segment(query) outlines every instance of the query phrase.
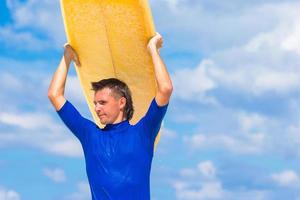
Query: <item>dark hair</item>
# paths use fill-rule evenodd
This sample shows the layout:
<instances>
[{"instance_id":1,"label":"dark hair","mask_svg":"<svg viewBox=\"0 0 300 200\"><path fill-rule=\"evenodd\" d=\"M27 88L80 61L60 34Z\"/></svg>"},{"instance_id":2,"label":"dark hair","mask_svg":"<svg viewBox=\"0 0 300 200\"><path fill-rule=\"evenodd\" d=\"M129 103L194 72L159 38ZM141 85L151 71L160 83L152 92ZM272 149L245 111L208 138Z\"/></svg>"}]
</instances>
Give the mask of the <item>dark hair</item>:
<instances>
[{"instance_id":1,"label":"dark hair","mask_svg":"<svg viewBox=\"0 0 300 200\"><path fill-rule=\"evenodd\" d=\"M116 94L119 98L124 97L126 100L126 104L124 110L125 115L127 120L129 120L132 118L134 111L133 103L130 90L126 83L116 78L110 78L106 79L103 79L97 82L93 82L91 83L92 87L92 91L93 90L96 92L105 88L107 88L111 89L114 94L114 95L116 99Z\"/></svg>"}]
</instances>

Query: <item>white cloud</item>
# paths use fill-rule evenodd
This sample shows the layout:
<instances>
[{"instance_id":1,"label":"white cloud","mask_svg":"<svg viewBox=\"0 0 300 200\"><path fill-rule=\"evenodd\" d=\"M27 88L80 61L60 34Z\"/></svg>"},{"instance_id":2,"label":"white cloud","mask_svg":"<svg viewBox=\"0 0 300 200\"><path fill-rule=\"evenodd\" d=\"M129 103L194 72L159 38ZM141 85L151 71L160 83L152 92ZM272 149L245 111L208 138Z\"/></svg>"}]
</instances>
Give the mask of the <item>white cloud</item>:
<instances>
[{"instance_id":1,"label":"white cloud","mask_svg":"<svg viewBox=\"0 0 300 200\"><path fill-rule=\"evenodd\" d=\"M5 106L1 107L0 116L0 147L7 147L17 145L28 145L32 147L41 149L47 152L65 156L78 157L83 157L82 149L77 139L63 124L59 119L47 97L47 90L50 83L50 77L39 70L35 71L31 70L31 74L26 70L22 75L9 72L0 73L0 92L0 104ZM72 103L82 109L84 113L88 113L87 107L80 87L79 82L75 76L69 76L66 87L67 97ZM30 66L34 68L40 66L45 66L50 65L42 61L30 62L23 62L14 60L0 59L0 62L8 68L19 68L23 69ZM26 111L26 107L32 108Z\"/></svg>"},{"instance_id":2,"label":"white cloud","mask_svg":"<svg viewBox=\"0 0 300 200\"><path fill-rule=\"evenodd\" d=\"M187 178L191 178L193 179L198 177L196 176L201 176L201 179L210 180L215 179L217 175L216 173L217 173L216 167L214 165L212 161L208 160L200 162L199 162L196 168L195 169L189 168L185 168L181 169L179 173L180 173L181 176Z\"/></svg>"},{"instance_id":3,"label":"white cloud","mask_svg":"<svg viewBox=\"0 0 300 200\"><path fill-rule=\"evenodd\" d=\"M1 186L0 187L0 200L20 200L21 198L20 194L19 194L15 191L11 189L7 189Z\"/></svg>"},{"instance_id":4,"label":"white cloud","mask_svg":"<svg viewBox=\"0 0 300 200\"><path fill-rule=\"evenodd\" d=\"M215 62L210 62L209 68L205 63L207 62L201 63L196 69L181 69L175 72L172 76L174 84L174 97L189 101L198 101L205 102L216 105L220 104L217 99L216 96L208 95L208 93L214 90L221 90L225 88L230 90L237 91L241 94L248 94L258 96L265 94L268 92L273 92L285 95L295 91L298 91L300 87L300 73L295 73L300 69L296 69L294 65L285 64L285 58L276 64L280 66L275 66L271 63L267 65L262 64L269 61L262 61L262 63L254 63L242 64L239 60L232 64L231 69L223 68L223 64L228 65L222 60L227 58L223 58ZM234 52L230 56L234 57ZM224 63L218 65L215 63Z\"/></svg>"},{"instance_id":5,"label":"white cloud","mask_svg":"<svg viewBox=\"0 0 300 200\"><path fill-rule=\"evenodd\" d=\"M223 194L224 192L222 186L219 182L207 182L202 185L200 189L191 189L187 187L189 186L187 183L178 181L174 183L174 187L176 190L176 199L181 200L202 200L219 199L223 199Z\"/></svg>"},{"instance_id":6,"label":"white cloud","mask_svg":"<svg viewBox=\"0 0 300 200\"><path fill-rule=\"evenodd\" d=\"M188 5L188 2L185 0L163 0L163 2L165 2L167 4L171 11L175 12L179 12L180 10L180 6L182 5L186 5L184 4Z\"/></svg>"},{"instance_id":7,"label":"white cloud","mask_svg":"<svg viewBox=\"0 0 300 200\"><path fill-rule=\"evenodd\" d=\"M300 85L300 81L299 80L300 76L296 74L293 72L273 71L266 71L261 73L261 75L256 77L253 88L260 92L271 91L276 91L280 93L288 92L290 91L297 90Z\"/></svg>"},{"instance_id":8,"label":"white cloud","mask_svg":"<svg viewBox=\"0 0 300 200\"><path fill-rule=\"evenodd\" d=\"M223 131L226 133L217 133L213 132L201 133L194 134L191 136L183 136L184 141L191 150L195 151L205 149L223 149L236 154L259 154L269 150L270 146L267 146L268 143L271 138L266 136L266 133L272 129L274 121L262 115L255 113L238 112L227 116L233 118L234 122L237 126L231 130Z\"/></svg>"},{"instance_id":9,"label":"white cloud","mask_svg":"<svg viewBox=\"0 0 300 200\"><path fill-rule=\"evenodd\" d=\"M2 89L9 89L13 88L17 90L18 90L22 88L22 84L16 77L9 73L5 72L3 72L2 74L1 72L1 77L0 82ZM6 67L5 65L4 67Z\"/></svg>"},{"instance_id":10,"label":"white cloud","mask_svg":"<svg viewBox=\"0 0 300 200\"><path fill-rule=\"evenodd\" d=\"M47 108L48 105L50 105L49 101L47 97L47 92L55 69L58 64L58 60L55 62L41 60L33 61L27 61L17 60L5 58L0 58L0 65L4 67L0 71L0 91L2 91L0 94L0 101L3 101L6 106L0 111L12 114L19 111L16 106L17 104L19 108L22 104L30 105L39 110ZM75 104L85 109L87 108L86 102L78 79L76 75L72 75L71 72L75 70L70 68L70 72L67 78L66 85L65 96ZM51 74L47 73L47 71L43 68L52 68L53 70ZM16 71L10 69L16 69L21 73L16 73Z\"/></svg>"},{"instance_id":11,"label":"white cloud","mask_svg":"<svg viewBox=\"0 0 300 200\"><path fill-rule=\"evenodd\" d=\"M59 168L52 168L54 169L48 168L44 168L43 171L44 175L46 176L55 182L61 183L59 182L65 182L66 180L66 176L64 170Z\"/></svg>"},{"instance_id":12,"label":"white cloud","mask_svg":"<svg viewBox=\"0 0 300 200\"><path fill-rule=\"evenodd\" d=\"M201 1L174 1L153 1L154 9L161 9L157 7L166 6L175 12L164 13L166 16L159 18L158 24L174 33L168 37L173 37L176 42L176 49L184 49L188 46L187 51L194 48L198 48L197 52L201 51L207 54L197 67L193 68L178 68L172 75L174 86L174 97L187 101L192 101L206 103L211 103L217 105L220 103L216 94L210 93L213 91L233 90L242 95L246 94L258 96L263 95L269 92L274 92L281 95L287 95L300 89L300 72L297 66L299 60L296 55L300 51L297 49L299 30L299 11L300 3L294 2L263 3L258 1L251 4L238 1L230 2L226 5L218 1L209 3ZM208 49L213 46L217 46L218 51L210 52ZM177 19L175 24L170 22L165 18ZM190 45L184 44L180 45L181 40ZM219 12L216 15L212 8ZM224 12L227 8L231 12ZM239 7L239 9L233 9L233 7ZM204 47L206 42L208 47ZM194 19L198 19L196 23ZM214 22L213 25L209 22Z\"/></svg>"},{"instance_id":13,"label":"white cloud","mask_svg":"<svg viewBox=\"0 0 300 200\"><path fill-rule=\"evenodd\" d=\"M230 152L237 154L258 154L262 152L263 150L263 145L265 141L265 135L261 133L256 133L254 134L236 135L215 134L207 136L208 135L199 134L195 134L191 137L184 137L184 140L187 144L192 150L209 149L224 149Z\"/></svg>"},{"instance_id":14,"label":"white cloud","mask_svg":"<svg viewBox=\"0 0 300 200\"><path fill-rule=\"evenodd\" d=\"M54 122L53 121L49 115L44 113L10 113L0 112L0 123L15 126L23 129L32 130L40 129L45 128L43 129L57 130L56 126L53 126Z\"/></svg>"},{"instance_id":15,"label":"white cloud","mask_svg":"<svg viewBox=\"0 0 300 200\"><path fill-rule=\"evenodd\" d=\"M234 200L272 200L276 199L276 195L272 194L272 191L266 190L252 189L254 190L248 189L240 189L242 190L234 191L230 191L228 194L228 195L227 199Z\"/></svg>"},{"instance_id":16,"label":"white cloud","mask_svg":"<svg viewBox=\"0 0 300 200\"><path fill-rule=\"evenodd\" d=\"M161 130L160 131L160 138L158 143L155 149L155 153L159 155L165 154L163 155L168 155L174 146L175 143L178 142L178 138L179 138L177 133L176 132L172 130L167 128L163 125Z\"/></svg>"},{"instance_id":17,"label":"white cloud","mask_svg":"<svg viewBox=\"0 0 300 200\"><path fill-rule=\"evenodd\" d=\"M296 7L296 9L300 7L300 4L292 5L294 4L286 5L288 4L283 4L280 15L284 18L280 21L279 21L277 25L274 29L267 32L259 33L253 38L245 45L245 49L251 52L256 52L256 51L272 49L272 48L280 50L284 52L286 51L289 53L300 53L299 49L300 39L299 41L300 31L299 26L300 22L299 18L299 13L294 12ZM284 13L285 10L286 12L289 8L289 12ZM295 6L295 8L291 7Z\"/></svg>"},{"instance_id":18,"label":"white cloud","mask_svg":"<svg viewBox=\"0 0 300 200\"><path fill-rule=\"evenodd\" d=\"M182 51L193 52L200 52L205 55L218 51L241 45L247 42L256 34L266 32L272 29L280 23L289 21L293 18L297 17L299 5L299 1L252 1L250 2L237 0L223 2L219 1L202 1L180 0L152 0L151 3L157 28L169 35L166 39L166 44L170 45L170 52ZM175 19L177 23L169 23Z\"/></svg>"},{"instance_id":19,"label":"white cloud","mask_svg":"<svg viewBox=\"0 0 300 200\"><path fill-rule=\"evenodd\" d=\"M197 174L197 170L196 170L189 168L185 168L180 170L180 175L183 177L190 177L188 178L195 177ZM177 186L180 187L180 184Z\"/></svg>"},{"instance_id":20,"label":"white cloud","mask_svg":"<svg viewBox=\"0 0 300 200\"><path fill-rule=\"evenodd\" d=\"M300 83L299 68L296 67L299 60L297 59L298 49L291 45L290 41L291 35L298 35L298 30L295 31L289 28L288 22L285 26L279 25L279 27L273 31L267 33L259 34L252 39L245 47L224 53L224 54L230 58L237 57L237 58L229 69L223 69L222 65L226 64L225 57L215 62L220 65L213 70L218 73L212 74L213 77L215 74L215 81L221 85L223 84L228 87L234 89L240 89L256 95L260 95L266 92L275 92L280 94L284 94L299 90ZM289 19L295 23L300 24L299 17ZM281 46L283 42L284 47ZM287 48L289 52L286 53ZM297 46L294 42L293 45Z\"/></svg>"},{"instance_id":21,"label":"white cloud","mask_svg":"<svg viewBox=\"0 0 300 200\"><path fill-rule=\"evenodd\" d=\"M225 193L221 183L216 176L216 169L214 165L211 161L205 161L198 163L197 169L182 169L180 172L182 178L173 182L173 186L176 191L176 195L177 199L184 200L189 200L220 199L224 198Z\"/></svg>"},{"instance_id":22,"label":"white cloud","mask_svg":"<svg viewBox=\"0 0 300 200\"><path fill-rule=\"evenodd\" d=\"M260 200L271 200L270 196L272 195L271 191L265 190L261 190L249 188L243 185L238 188L225 188L222 183L222 180L217 176L218 172L217 168L212 161L208 160L197 163L199 164L194 168L185 168L179 171L180 176L173 181L172 184L173 188L175 189L176 199L181 200L209 200L218 199L222 200L226 199L235 200L247 200L251 199Z\"/></svg>"},{"instance_id":23,"label":"white cloud","mask_svg":"<svg viewBox=\"0 0 300 200\"><path fill-rule=\"evenodd\" d=\"M83 153L82 148L79 142L75 136L66 128L62 128L60 124L60 128L57 132L53 132L48 130L44 130L40 129L32 131L26 131L22 129L19 129L11 131L6 131L0 130L0 147L12 147L16 145L24 145L34 147L49 153L55 154L63 156L74 157L83 157ZM57 125L53 124L55 126Z\"/></svg>"},{"instance_id":24,"label":"white cloud","mask_svg":"<svg viewBox=\"0 0 300 200\"><path fill-rule=\"evenodd\" d=\"M65 127L63 127L63 123L60 121L55 121L50 115L50 113L35 112L27 113L22 113L22 110L17 113L6 113L0 112L0 124L2 124L2 128L0 130L0 136L1 140L0 145L4 147L17 144L23 144L35 147L42 149L47 152L54 153L60 155L74 157L83 157L82 149L79 142L71 132ZM56 114L53 110L53 114Z\"/></svg>"},{"instance_id":25,"label":"white cloud","mask_svg":"<svg viewBox=\"0 0 300 200\"><path fill-rule=\"evenodd\" d=\"M25 31L19 31L10 26L5 26L7 27L0 27L0 42L5 43L7 47L8 46L19 50L29 50L36 51L43 50L47 49L51 47L49 42L43 40L38 38L31 33L33 32Z\"/></svg>"},{"instance_id":26,"label":"white cloud","mask_svg":"<svg viewBox=\"0 0 300 200\"><path fill-rule=\"evenodd\" d=\"M51 61L48 62L44 61L26 61L16 60L12 59L0 58L0 65L4 67L0 71L0 100L3 106L1 108L1 112L13 114L16 113L23 113L17 108L24 107L28 107L35 108L34 111L39 112L36 110L44 110L49 104L44 100L47 100L47 90L50 80L46 85L45 80L49 79L49 75L47 75L44 69L51 66Z\"/></svg>"},{"instance_id":27,"label":"white cloud","mask_svg":"<svg viewBox=\"0 0 300 200\"><path fill-rule=\"evenodd\" d=\"M185 34L194 33L194 37L188 36L193 43L188 46L191 48L196 45L198 40L224 40L224 42L219 41L218 51L213 51L209 53L201 48L207 54L196 68L181 68L173 73L174 87L174 96L188 101L203 101L217 103L219 99L214 95L210 94L211 91L223 91L223 89L230 90L242 95L246 94L250 95L259 96L272 92L281 95L288 95L298 91L300 87L300 71L298 65L300 61L299 56L299 33L300 16L298 11L300 7L299 2L264 3L264 4L255 3L247 7L247 9L237 12L233 12L229 15L225 12L221 12L216 15L212 12L206 12L202 10L204 3L198 2L189 3L182 7L193 7L192 11L182 8L179 12L185 13L187 17L182 16L178 13L173 15L183 18L176 24L187 23L194 23L189 29L183 29ZM213 27L207 22L201 23L204 20L214 22ZM178 1L172 1L171 5L177 5ZM216 8L222 8L223 4L219 4ZM199 25L193 19L199 19ZM178 31L174 31L174 35L179 34ZM220 48L225 41L225 47ZM227 31L234 31L228 35ZM197 8L199 12L194 13ZM237 1L237 5L242 3ZM191 20L188 16L193 16ZM223 28L219 24L223 23ZM210 42L209 45L215 45ZM180 29L176 26L176 30Z\"/></svg>"},{"instance_id":28,"label":"white cloud","mask_svg":"<svg viewBox=\"0 0 300 200\"><path fill-rule=\"evenodd\" d=\"M289 149L299 156L300 156L300 151L299 147L300 143L300 120L298 123L289 125L287 128L287 133L285 134L286 138L286 141L289 141L289 144L287 148Z\"/></svg>"},{"instance_id":29,"label":"white cloud","mask_svg":"<svg viewBox=\"0 0 300 200\"><path fill-rule=\"evenodd\" d=\"M198 166L197 166L203 176L207 178L214 178L216 175L216 171L215 167L211 161L205 161L200 163L199 162Z\"/></svg>"},{"instance_id":30,"label":"white cloud","mask_svg":"<svg viewBox=\"0 0 300 200\"><path fill-rule=\"evenodd\" d=\"M191 147L196 148L194 149L200 148L207 142L207 138L206 135L202 134L195 134L190 137L185 137L184 139L190 146Z\"/></svg>"},{"instance_id":31,"label":"white cloud","mask_svg":"<svg viewBox=\"0 0 300 200\"><path fill-rule=\"evenodd\" d=\"M300 30L299 25L300 27L300 21L298 21L293 27L292 31L290 32L282 42L282 48L285 50L293 52L298 52L296 53L300 54Z\"/></svg>"},{"instance_id":32,"label":"white cloud","mask_svg":"<svg viewBox=\"0 0 300 200\"><path fill-rule=\"evenodd\" d=\"M63 26L63 22L60 11L59 1L57 0L51 1L47 0L43 1L34 0L30 0L23 2L19 0L7 0L6 2L7 6L10 11L11 17L13 20L13 24L8 25L4 27L0 27L0 35L1 41L5 43L6 45L14 48L30 50L41 50L48 49L52 47L57 48L62 47L63 41L65 41L65 38ZM45 37L40 39L39 35L43 35Z\"/></svg>"},{"instance_id":33,"label":"white cloud","mask_svg":"<svg viewBox=\"0 0 300 200\"><path fill-rule=\"evenodd\" d=\"M279 173L275 173L271 175L271 178L279 185L285 187L290 187L294 188L295 187L299 187L300 181L299 175L294 171L292 170L286 170Z\"/></svg>"},{"instance_id":34,"label":"white cloud","mask_svg":"<svg viewBox=\"0 0 300 200\"><path fill-rule=\"evenodd\" d=\"M52 143L44 144L40 145L40 148L42 148L49 152L56 154L61 155L72 157L83 157L83 151L79 141L75 140L75 138L71 138L69 139L60 140L56 139L57 140L50 142ZM75 137L74 135L73 137Z\"/></svg>"},{"instance_id":35,"label":"white cloud","mask_svg":"<svg viewBox=\"0 0 300 200\"><path fill-rule=\"evenodd\" d=\"M165 128L167 127L162 127L161 134L161 138L166 139L164 140L168 140L173 139L178 137L176 136L178 136L176 132L170 129Z\"/></svg>"},{"instance_id":36,"label":"white cloud","mask_svg":"<svg viewBox=\"0 0 300 200\"><path fill-rule=\"evenodd\" d=\"M66 200L89 200L91 199L90 188L88 183L86 182L79 182L77 185L77 191L72 194L68 195L65 199Z\"/></svg>"},{"instance_id":37,"label":"white cloud","mask_svg":"<svg viewBox=\"0 0 300 200\"><path fill-rule=\"evenodd\" d=\"M208 77L207 72L208 68L209 68L214 64L209 60L204 60L197 68L193 69L181 69L175 72L172 76L172 77L174 84L174 88L177 88L174 92L174 96L184 100L201 101L216 104L217 102L212 98L205 95L206 92L215 88L216 84L212 79Z\"/></svg>"},{"instance_id":38,"label":"white cloud","mask_svg":"<svg viewBox=\"0 0 300 200\"><path fill-rule=\"evenodd\" d=\"M266 117L256 113L240 113L238 117L239 122L242 129L242 130L249 131L253 131L260 129L258 130L264 129L266 123L270 123L270 120Z\"/></svg>"},{"instance_id":39,"label":"white cloud","mask_svg":"<svg viewBox=\"0 0 300 200\"><path fill-rule=\"evenodd\" d=\"M253 112L237 111L234 109L226 113L226 120L223 122L227 125L219 130L211 130L215 127L223 126L223 124L218 122L213 123L214 127L204 125L207 121L198 120L203 124L192 134L180 134L186 148L192 153L198 154L204 150L221 150L227 153L231 153L239 155L257 155L274 154L295 159L300 157L300 130L299 107L298 99L291 99L292 104L289 108L278 116L269 115L269 116L259 113ZM209 112L203 116L210 119L213 118L218 119L221 117L213 113L211 117ZM204 126L207 130L203 131L201 126ZM283 119L282 116L286 116Z\"/></svg>"},{"instance_id":40,"label":"white cloud","mask_svg":"<svg viewBox=\"0 0 300 200\"><path fill-rule=\"evenodd\" d=\"M172 118L175 122L180 123L195 123L199 122L199 118L198 120L196 113L192 111L191 113L185 112L177 112L181 114L179 114L173 115Z\"/></svg>"}]
</instances>

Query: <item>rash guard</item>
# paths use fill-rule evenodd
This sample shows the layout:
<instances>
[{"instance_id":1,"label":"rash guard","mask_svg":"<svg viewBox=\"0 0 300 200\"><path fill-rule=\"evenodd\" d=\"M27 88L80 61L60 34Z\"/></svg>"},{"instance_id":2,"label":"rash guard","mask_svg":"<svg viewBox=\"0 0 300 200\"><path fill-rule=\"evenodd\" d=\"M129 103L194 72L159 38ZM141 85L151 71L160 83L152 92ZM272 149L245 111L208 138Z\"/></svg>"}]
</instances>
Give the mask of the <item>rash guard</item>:
<instances>
[{"instance_id":1,"label":"rash guard","mask_svg":"<svg viewBox=\"0 0 300 200\"><path fill-rule=\"evenodd\" d=\"M64 123L79 140L82 146L85 158L86 170L91 192L92 200L150 200L150 174L153 155L154 142L161 125L162 120L166 112L168 105L162 106L158 106L154 98L147 112L143 118L136 124L132 125L126 120L116 124L108 124L102 129L98 127L95 123L83 117L69 101L66 101L62 108L57 112Z\"/></svg>"}]
</instances>

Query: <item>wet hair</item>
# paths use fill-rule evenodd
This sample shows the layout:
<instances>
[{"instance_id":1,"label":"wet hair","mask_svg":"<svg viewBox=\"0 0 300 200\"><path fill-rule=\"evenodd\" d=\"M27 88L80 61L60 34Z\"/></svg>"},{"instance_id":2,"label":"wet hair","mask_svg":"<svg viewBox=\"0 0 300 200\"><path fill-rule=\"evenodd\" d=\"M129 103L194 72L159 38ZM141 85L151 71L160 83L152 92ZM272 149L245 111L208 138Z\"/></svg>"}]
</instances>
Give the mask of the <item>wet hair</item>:
<instances>
[{"instance_id":1,"label":"wet hair","mask_svg":"<svg viewBox=\"0 0 300 200\"><path fill-rule=\"evenodd\" d=\"M127 120L129 120L132 118L134 111L133 103L130 89L129 88L126 83L116 78L110 78L106 79L103 79L97 82L93 82L91 83L92 87L92 90L96 92L105 88L110 88L113 94L115 99L123 97L126 99L126 104L124 108L124 113Z\"/></svg>"}]
</instances>

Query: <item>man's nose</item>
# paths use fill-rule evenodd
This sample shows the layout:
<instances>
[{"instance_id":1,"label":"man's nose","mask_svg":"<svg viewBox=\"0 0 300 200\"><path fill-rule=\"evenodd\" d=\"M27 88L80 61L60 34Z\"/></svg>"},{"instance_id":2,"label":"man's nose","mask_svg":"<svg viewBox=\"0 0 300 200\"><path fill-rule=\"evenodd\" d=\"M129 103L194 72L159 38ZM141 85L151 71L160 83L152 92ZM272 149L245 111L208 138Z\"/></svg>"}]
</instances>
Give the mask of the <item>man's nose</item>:
<instances>
[{"instance_id":1,"label":"man's nose","mask_svg":"<svg viewBox=\"0 0 300 200\"><path fill-rule=\"evenodd\" d=\"M102 107L98 102L95 106L95 110L98 111L100 111Z\"/></svg>"}]
</instances>

